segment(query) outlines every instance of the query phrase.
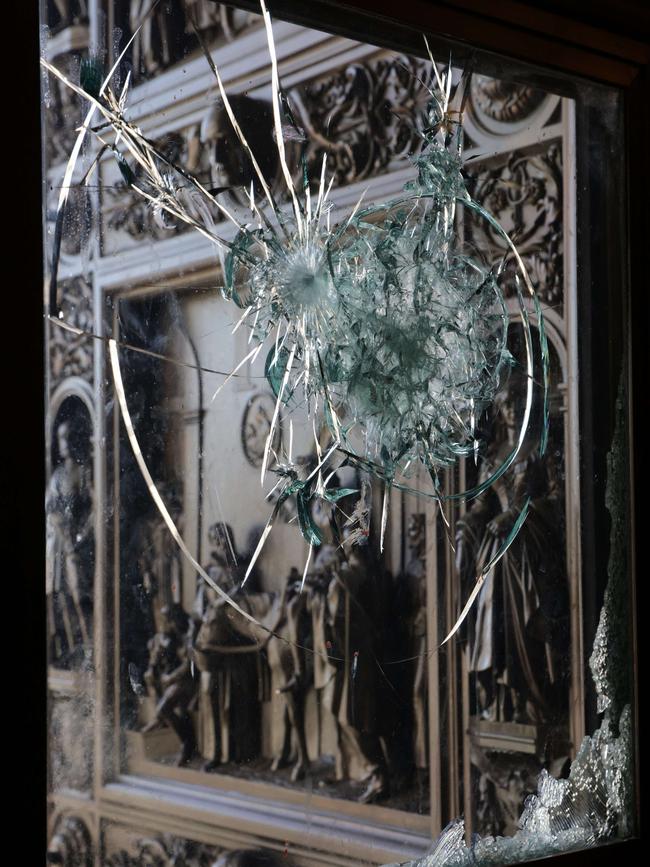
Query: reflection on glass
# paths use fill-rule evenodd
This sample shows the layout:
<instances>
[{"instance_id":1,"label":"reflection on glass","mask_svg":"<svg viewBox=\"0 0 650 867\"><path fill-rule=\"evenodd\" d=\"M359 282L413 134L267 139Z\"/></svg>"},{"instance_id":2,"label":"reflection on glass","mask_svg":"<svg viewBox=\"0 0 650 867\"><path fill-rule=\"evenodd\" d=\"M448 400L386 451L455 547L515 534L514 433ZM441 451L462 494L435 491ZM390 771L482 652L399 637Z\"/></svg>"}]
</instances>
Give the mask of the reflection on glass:
<instances>
[{"instance_id":1,"label":"reflection on glass","mask_svg":"<svg viewBox=\"0 0 650 867\"><path fill-rule=\"evenodd\" d=\"M607 505L602 492L582 517L589 442L580 436L593 404L579 391L578 308L586 283L576 253L596 271L620 253L614 244L593 250L580 224L583 189L596 187L603 168L584 156L581 135L605 147L619 117L616 95L558 81L562 96L505 62L499 79L481 59L468 89L463 136L466 187L516 241L546 320L550 362L548 449L541 455L542 391L536 382L529 430L513 467L478 498L439 503L392 488L384 505L384 486L358 465L338 466L328 483L339 500L280 498L273 472L259 485L270 430L273 455L291 454L303 478L313 472L330 441L325 417L310 418L299 400L285 404L274 427L276 400L263 353L240 369L213 398L226 376L251 350L248 327L235 328L242 312L223 296L223 261L208 240L139 196L108 148L87 176L102 144L89 138L75 171L61 241L58 280L63 325L48 321L48 485L46 493L52 851L90 852L99 845L83 805L105 787L99 810L105 864L292 864L508 863L633 833L630 691L628 640L624 458L627 438L620 418L610 460ZM98 32L109 64L146 17L116 76L116 94L132 72L126 113L163 155L200 180L239 221L251 220L249 194L263 211L265 194L235 133L193 29L192 18L218 65L235 114L257 158L264 180L283 208L291 206L278 157L264 27L260 15L210 2L111 3L101 32L98 2L43 5L45 57L75 84ZM429 61L277 20L274 27L281 80L294 114L284 147L295 185L302 181L301 157L316 191L325 153L332 183L332 223L347 220L365 188L367 203L395 200L412 177L427 123L433 72ZM449 496L481 484L513 449L526 397L515 271L502 235L460 207L454 218L460 249L473 252L487 272L505 262L503 280L512 370L503 372L495 398L476 419L478 452L440 470L441 487ZM87 106L58 79L44 78L44 125L48 184L46 258L52 262L57 201L65 166ZM128 407L142 455L170 515L196 561L241 610L235 611L183 556L148 491L122 423L108 360L107 338L116 339ZM481 571L504 546L526 502L529 514L520 532L489 574L459 631L442 647ZM610 549L592 576L583 569L594 535L611 520ZM526 303L536 348L535 367L540 368L538 310ZM244 584L272 510L278 519ZM308 527L322 540L311 553L297 526ZM215 232L232 241L235 231L215 212ZM410 471L409 486L428 490L424 471ZM597 129L588 124L588 109L597 103L604 122ZM436 57L449 57L447 44L431 43ZM250 288L239 271L233 281L242 295ZM381 551L382 513L389 515ZM611 214L622 206L612 192Z\"/></svg>"}]
</instances>

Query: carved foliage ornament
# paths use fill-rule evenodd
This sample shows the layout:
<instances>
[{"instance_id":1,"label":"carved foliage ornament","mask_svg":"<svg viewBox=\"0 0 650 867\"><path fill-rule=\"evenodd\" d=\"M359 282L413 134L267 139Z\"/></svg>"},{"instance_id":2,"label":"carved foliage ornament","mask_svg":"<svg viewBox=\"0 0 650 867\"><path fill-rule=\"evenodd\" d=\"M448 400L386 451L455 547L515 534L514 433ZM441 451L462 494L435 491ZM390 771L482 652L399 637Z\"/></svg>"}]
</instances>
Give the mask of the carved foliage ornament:
<instances>
[{"instance_id":1,"label":"carved foliage ornament","mask_svg":"<svg viewBox=\"0 0 650 867\"><path fill-rule=\"evenodd\" d=\"M59 864L68 867L92 867L94 862L92 838L88 827L81 818L74 816L66 816L59 819L56 825L55 830L48 844L46 859L48 864Z\"/></svg>"},{"instance_id":2,"label":"carved foliage ornament","mask_svg":"<svg viewBox=\"0 0 650 867\"><path fill-rule=\"evenodd\" d=\"M418 131L425 126L428 96L426 88L433 75L430 65L417 58L401 55L349 65L315 81L292 89L289 97L301 125L304 139L287 141L286 146L297 157L304 146L308 173L315 178L320 172L324 152L328 154L328 176L334 174L334 186L341 187L386 173L395 162L404 161L419 149L422 141ZM170 133L155 142L162 152L213 186L242 186L242 168L232 163L232 155L241 152L222 107L217 102L206 114L200 126ZM107 187L107 226L110 231L124 230L132 237L146 236L161 240L192 229L182 222L160 221L145 201L120 180L112 187ZM281 200L288 198L284 182L268 159L269 147L257 145L254 149L275 195ZM263 113L263 102L256 113L256 125L267 130L272 152L270 109ZM244 125L253 110L248 106L245 111L237 110L238 121ZM296 181L300 181L299 159L295 159ZM238 199L238 188L226 197ZM222 217L215 213L215 222L222 222ZM251 131L246 129L247 138L251 141ZM244 179L247 188L251 179Z\"/></svg>"},{"instance_id":3,"label":"carved foliage ornament","mask_svg":"<svg viewBox=\"0 0 650 867\"><path fill-rule=\"evenodd\" d=\"M515 238L533 285L541 300L558 308L562 305L564 276L563 268L562 158L560 144L556 140L532 151L517 150L474 171L474 196L488 211L492 212L511 237ZM480 226L472 225L473 240L483 249L491 250L495 262L507 251L502 239L486 222Z\"/></svg>"},{"instance_id":4,"label":"carved foliage ornament","mask_svg":"<svg viewBox=\"0 0 650 867\"><path fill-rule=\"evenodd\" d=\"M355 63L316 81L292 90L290 96L298 111L306 133L307 161L309 171L319 173L324 151L328 154L328 168L335 176L335 185L342 186L384 173L393 161L403 159L418 150L422 140L417 132L418 126L422 126L426 117L428 94L424 84L429 84L432 74L430 65L416 58L402 55L398 57L383 58L365 63Z\"/></svg>"},{"instance_id":5,"label":"carved foliage ornament","mask_svg":"<svg viewBox=\"0 0 650 867\"><path fill-rule=\"evenodd\" d=\"M50 369L53 385L68 377L78 376L92 382L93 360L93 351L92 342L85 337L55 326L49 326L49 341ZM77 277L65 282L61 292L62 306L65 322L88 333L93 333L92 288L84 278Z\"/></svg>"},{"instance_id":6,"label":"carved foliage ornament","mask_svg":"<svg viewBox=\"0 0 650 867\"><path fill-rule=\"evenodd\" d=\"M138 839L134 851L128 852L123 849L116 853L109 855L106 861L106 867L173 867L212 867L220 851L217 847L210 846L192 841L176 838L169 835L164 835L160 837Z\"/></svg>"},{"instance_id":7,"label":"carved foliage ornament","mask_svg":"<svg viewBox=\"0 0 650 867\"><path fill-rule=\"evenodd\" d=\"M544 92L536 89L527 84L518 84L488 77L481 75L473 75L470 87L470 98L474 112L478 119L487 119L506 124L511 124L525 119L541 104L545 97Z\"/></svg>"},{"instance_id":8,"label":"carved foliage ornament","mask_svg":"<svg viewBox=\"0 0 650 867\"><path fill-rule=\"evenodd\" d=\"M130 851L123 849L109 855L104 863L106 867L281 867L290 867L291 863L286 857L280 858L272 851L260 849L244 849L228 851L220 847L163 834L155 837L138 839Z\"/></svg>"}]
</instances>

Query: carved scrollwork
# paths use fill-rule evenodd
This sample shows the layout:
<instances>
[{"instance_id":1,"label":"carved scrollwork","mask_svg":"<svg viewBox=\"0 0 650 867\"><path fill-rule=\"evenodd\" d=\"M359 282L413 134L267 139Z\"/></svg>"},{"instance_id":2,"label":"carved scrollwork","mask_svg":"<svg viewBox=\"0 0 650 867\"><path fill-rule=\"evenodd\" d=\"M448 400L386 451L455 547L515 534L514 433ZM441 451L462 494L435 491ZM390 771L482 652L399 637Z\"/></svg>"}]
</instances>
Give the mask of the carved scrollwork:
<instances>
[{"instance_id":1,"label":"carved scrollwork","mask_svg":"<svg viewBox=\"0 0 650 867\"><path fill-rule=\"evenodd\" d=\"M307 162L310 169L319 173L324 152L328 154L328 168L335 176L335 185L345 185L385 172L393 161L405 158L419 146L420 140L417 130L425 115L429 95L425 86L432 74L429 63L404 55L397 58L384 58L366 63L355 63L316 81L294 89L289 95L297 109L307 136Z\"/></svg>"},{"instance_id":2,"label":"carved scrollwork","mask_svg":"<svg viewBox=\"0 0 650 867\"><path fill-rule=\"evenodd\" d=\"M504 159L486 165L477 172L471 185L474 197L494 216L515 241L529 272L532 283L541 300L561 310L563 295L563 234L561 149L557 142L552 142L542 150L533 153L516 150L508 153ZM495 260L505 253L504 241L487 225L474 223L470 229L473 240L484 249L493 250Z\"/></svg>"},{"instance_id":3,"label":"carved scrollwork","mask_svg":"<svg viewBox=\"0 0 650 867\"><path fill-rule=\"evenodd\" d=\"M247 193L252 183L255 195L262 196L262 191L254 171L233 130L222 103L218 100L208 110L200 123L179 131L169 133L156 142L158 150L173 163L192 173L229 208L248 207ZM190 225L163 213L131 188L120 177L115 184L105 186L104 222L107 235L123 232L134 238L147 237L159 241L193 230ZM274 189L278 187L278 166L276 146L273 141L271 107L269 103L239 95L229 98L239 122L269 185ZM186 203L192 213L192 203L199 207L206 207L199 193L187 191L194 198ZM210 207L210 214L215 225L223 221L223 214L215 207ZM170 184L183 183L177 173L169 170ZM204 212L196 211L197 218L202 219Z\"/></svg>"},{"instance_id":4,"label":"carved scrollwork","mask_svg":"<svg viewBox=\"0 0 650 867\"><path fill-rule=\"evenodd\" d=\"M43 140L47 165L50 166L67 161L77 136L76 128L80 125L81 117L80 101L76 94L59 79L49 76L45 85L44 100L46 110L43 115L44 133ZM73 82L79 80L80 53L75 52L56 57L56 66Z\"/></svg>"},{"instance_id":5,"label":"carved scrollwork","mask_svg":"<svg viewBox=\"0 0 650 867\"><path fill-rule=\"evenodd\" d=\"M180 221L173 224L156 211L147 200L137 193L120 177L115 183L104 187L105 193L104 216L106 230L110 233L126 232L130 237L137 238L144 236L157 240L165 239L192 229L189 225ZM182 166L192 164L195 171L201 167L195 153L197 132L196 127L182 132L170 132L156 142L158 150L171 161Z\"/></svg>"},{"instance_id":6,"label":"carved scrollwork","mask_svg":"<svg viewBox=\"0 0 650 867\"><path fill-rule=\"evenodd\" d=\"M175 837L171 835L162 835L157 837L147 838L139 838L130 851L122 849L109 855L105 861L106 867L173 867L212 867L221 850L217 847Z\"/></svg>"},{"instance_id":7,"label":"carved scrollwork","mask_svg":"<svg viewBox=\"0 0 650 867\"><path fill-rule=\"evenodd\" d=\"M93 367L93 351L92 342L85 336L76 334L52 324L50 328L49 349L52 384L55 385L68 377L77 376L91 382ZM61 288L60 296L63 319L66 323L87 332L93 332L92 288L81 276L66 281Z\"/></svg>"},{"instance_id":8,"label":"carved scrollwork","mask_svg":"<svg viewBox=\"0 0 650 867\"><path fill-rule=\"evenodd\" d=\"M140 860L141 867L167 867L167 865L175 865L186 867L210 867L214 862L220 850L216 847L205 845L194 841L176 838L165 834L162 838L141 841Z\"/></svg>"},{"instance_id":9,"label":"carved scrollwork","mask_svg":"<svg viewBox=\"0 0 650 867\"><path fill-rule=\"evenodd\" d=\"M544 92L536 89L527 84L519 84L481 75L473 75L470 85L470 97L472 109L479 120L486 119L505 124L511 124L525 119L541 104L545 97Z\"/></svg>"},{"instance_id":10,"label":"carved scrollwork","mask_svg":"<svg viewBox=\"0 0 650 867\"><path fill-rule=\"evenodd\" d=\"M85 822L79 817L68 815L60 818L55 827L54 832L48 844L46 859L47 863L63 865L63 867L92 867L93 861L93 847L91 834Z\"/></svg>"},{"instance_id":11,"label":"carved scrollwork","mask_svg":"<svg viewBox=\"0 0 650 867\"><path fill-rule=\"evenodd\" d=\"M109 855L104 863L108 867L281 867L291 867L291 861L269 850L261 849L250 849L226 850L221 847L201 843L166 834L150 838L138 838L129 851L122 849Z\"/></svg>"}]
</instances>

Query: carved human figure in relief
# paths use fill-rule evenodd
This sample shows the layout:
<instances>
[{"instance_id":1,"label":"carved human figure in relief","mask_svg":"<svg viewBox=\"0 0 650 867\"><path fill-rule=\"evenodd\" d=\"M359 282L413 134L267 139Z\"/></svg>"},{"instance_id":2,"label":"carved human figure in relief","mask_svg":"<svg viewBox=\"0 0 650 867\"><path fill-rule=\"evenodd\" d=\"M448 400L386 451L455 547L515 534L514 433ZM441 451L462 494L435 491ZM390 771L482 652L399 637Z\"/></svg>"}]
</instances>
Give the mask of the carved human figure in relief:
<instances>
[{"instance_id":1,"label":"carved human figure in relief","mask_svg":"<svg viewBox=\"0 0 650 867\"><path fill-rule=\"evenodd\" d=\"M160 610L158 631L148 643L149 655L149 664L144 676L149 694L156 704L154 719L143 728L144 733L152 730L159 724L169 725L181 741L181 750L177 760L179 766L187 764L196 752L196 738L190 713L196 694L196 688L191 668L191 635L189 618L180 605L175 604L171 606L164 605Z\"/></svg>"},{"instance_id":2,"label":"carved human figure in relief","mask_svg":"<svg viewBox=\"0 0 650 867\"><path fill-rule=\"evenodd\" d=\"M410 516L407 529L408 559L404 573L399 580L405 586L401 589L408 596L410 644L409 652L413 659L414 666L412 688L413 716L413 755L415 768L418 773L424 771L428 766L427 685L427 611L426 607L425 514L415 513Z\"/></svg>"},{"instance_id":3,"label":"carved human figure in relief","mask_svg":"<svg viewBox=\"0 0 650 867\"><path fill-rule=\"evenodd\" d=\"M200 750L205 760L204 770L212 771L222 762L233 760L244 761L255 751L259 727L256 723L258 679L256 655L251 653L231 654L214 649L251 643L233 630L229 617L231 612L225 601L203 580L199 579L192 614L195 626L193 657L200 674L198 726ZM237 596L245 571L245 557L230 548L234 544L232 530L227 524L215 523L210 527L209 538L212 545L211 561L206 567L206 572L219 587L231 596ZM255 584L255 575L251 575L248 582L252 588ZM233 564L233 552L237 565Z\"/></svg>"},{"instance_id":4,"label":"carved human figure in relief","mask_svg":"<svg viewBox=\"0 0 650 867\"><path fill-rule=\"evenodd\" d=\"M310 580L310 607L312 615L314 651L314 685L321 693L321 705L332 713L336 723L338 750L336 761L337 779L349 779L352 761L362 768L366 787L359 799L365 803L378 800L388 795L387 769L378 732L378 715L382 712L377 706L378 690L376 656L379 618L377 609L381 594L376 580L370 571L368 558L358 546L352 546L344 559L335 545L321 545Z\"/></svg>"},{"instance_id":5,"label":"carved human figure in relief","mask_svg":"<svg viewBox=\"0 0 650 867\"><path fill-rule=\"evenodd\" d=\"M503 546L527 499L531 498L528 517L513 543L486 578L469 619L470 650L469 671L475 673L479 716L487 720L522 723L558 722L566 703L566 685L568 637L568 589L562 554L564 550L559 498L550 455L540 459L535 443L530 439L523 444L516 465L492 485L492 493L477 500L458 524L457 563L466 596L481 570ZM514 448L523 398L516 388L512 387L498 397L501 426L504 432L488 454L481 475L481 480L494 471Z\"/></svg>"},{"instance_id":6,"label":"carved human figure in relief","mask_svg":"<svg viewBox=\"0 0 650 867\"><path fill-rule=\"evenodd\" d=\"M80 423L73 431L72 420L65 419L56 427L56 439L59 461L52 473L47 487L45 504L47 527L46 591L51 663L70 666L76 656L83 655L83 649L91 647L92 615L92 591L94 567L93 492L90 459L89 427Z\"/></svg>"}]
</instances>

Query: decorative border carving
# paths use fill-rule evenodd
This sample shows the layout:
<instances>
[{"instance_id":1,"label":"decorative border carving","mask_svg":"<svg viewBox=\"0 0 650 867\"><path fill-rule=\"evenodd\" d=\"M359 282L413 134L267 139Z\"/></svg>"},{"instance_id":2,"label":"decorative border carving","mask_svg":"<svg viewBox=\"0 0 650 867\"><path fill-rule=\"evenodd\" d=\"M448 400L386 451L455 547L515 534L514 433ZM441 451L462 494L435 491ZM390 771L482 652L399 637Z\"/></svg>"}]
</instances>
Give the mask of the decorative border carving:
<instances>
[{"instance_id":1,"label":"decorative border carving","mask_svg":"<svg viewBox=\"0 0 650 867\"><path fill-rule=\"evenodd\" d=\"M92 384L93 376L93 350L92 339L85 336L75 334L52 323L49 327L49 337L48 344L50 364L50 374L52 386L56 387L71 377L79 378ZM61 307L65 323L89 333L93 333L94 319L92 303L92 285L81 276L64 281L60 289Z\"/></svg>"},{"instance_id":2,"label":"decorative border carving","mask_svg":"<svg viewBox=\"0 0 650 867\"><path fill-rule=\"evenodd\" d=\"M540 300L561 314L564 295L562 161L560 142L553 141L533 151L515 150L485 164L476 171L471 184L474 197L492 213L515 241L529 272L531 280ZM469 235L481 248L494 251L495 260L507 252L503 241L484 223L473 220Z\"/></svg>"},{"instance_id":3,"label":"decorative border carving","mask_svg":"<svg viewBox=\"0 0 650 867\"><path fill-rule=\"evenodd\" d=\"M85 822L77 816L71 815L60 816L49 840L46 859L48 863L64 865L64 867L92 867L94 860L94 849L91 834Z\"/></svg>"}]
</instances>

